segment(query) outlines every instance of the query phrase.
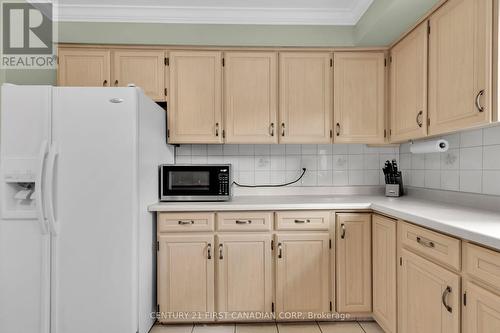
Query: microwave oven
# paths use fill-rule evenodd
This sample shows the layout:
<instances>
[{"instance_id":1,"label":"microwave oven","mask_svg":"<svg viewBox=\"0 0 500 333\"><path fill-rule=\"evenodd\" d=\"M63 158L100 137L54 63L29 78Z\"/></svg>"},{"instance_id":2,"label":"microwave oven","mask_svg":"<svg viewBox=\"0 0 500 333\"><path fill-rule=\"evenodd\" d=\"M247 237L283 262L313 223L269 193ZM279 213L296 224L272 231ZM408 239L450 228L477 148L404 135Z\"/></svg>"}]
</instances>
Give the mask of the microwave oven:
<instances>
[{"instance_id":1,"label":"microwave oven","mask_svg":"<svg viewBox=\"0 0 500 333\"><path fill-rule=\"evenodd\" d=\"M230 164L208 165L178 164L159 165L159 197L160 201L225 201L230 200L231 194L232 177Z\"/></svg>"}]
</instances>

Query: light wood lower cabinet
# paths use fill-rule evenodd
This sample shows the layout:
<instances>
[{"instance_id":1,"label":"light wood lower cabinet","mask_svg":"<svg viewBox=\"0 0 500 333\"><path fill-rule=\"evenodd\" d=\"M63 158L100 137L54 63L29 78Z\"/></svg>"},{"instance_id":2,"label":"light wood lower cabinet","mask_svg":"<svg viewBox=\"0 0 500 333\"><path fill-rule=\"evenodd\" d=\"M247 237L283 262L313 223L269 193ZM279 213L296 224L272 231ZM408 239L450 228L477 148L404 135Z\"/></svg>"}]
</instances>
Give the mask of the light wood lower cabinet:
<instances>
[{"instance_id":1,"label":"light wood lower cabinet","mask_svg":"<svg viewBox=\"0 0 500 333\"><path fill-rule=\"evenodd\" d=\"M303 312L324 313L329 312L329 233L298 233L277 234L276 239L276 309L277 320L284 319L280 317L286 312Z\"/></svg>"},{"instance_id":2,"label":"light wood lower cabinet","mask_svg":"<svg viewBox=\"0 0 500 333\"><path fill-rule=\"evenodd\" d=\"M211 321L209 317L205 317L205 313L212 313L214 309L214 260L215 251L213 235L178 235L174 236L164 235L158 235L158 298L159 312L161 313L160 322L184 321ZM185 313L185 317L179 317L180 313Z\"/></svg>"},{"instance_id":3,"label":"light wood lower cabinet","mask_svg":"<svg viewBox=\"0 0 500 333\"><path fill-rule=\"evenodd\" d=\"M399 299L398 309L399 313L399 332L410 333L460 333L460 276L402 248L401 253L401 264L399 274L399 283L398 287Z\"/></svg>"},{"instance_id":4,"label":"light wood lower cabinet","mask_svg":"<svg viewBox=\"0 0 500 333\"><path fill-rule=\"evenodd\" d=\"M396 288L397 274L396 231L397 221L378 215L373 215L372 220L372 246L373 268L373 314L376 320L386 333L397 333L397 286Z\"/></svg>"},{"instance_id":5,"label":"light wood lower cabinet","mask_svg":"<svg viewBox=\"0 0 500 333\"><path fill-rule=\"evenodd\" d=\"M463 308L463 333L496 333L500 332L500 296L489 291L471 282L467 281L464 284L464 291L466 295L466 302Z\"/></svg>"},{"instance_id":6,"label":"light wood lower cabinet","mask_svg":"<svg viewBox=\"0 0 500 333\"><path fill-rule=\"evenodd\" d=\"M238 234L223 234L217 236L217 247L216 251L217 265L217 311L230 313L226 320L233 320L238 318L231 318L232 313L237 312L258 313L263 314L272 312L273 292L271 234L256 234L247 232Z\"/></svg>"},{"instance_id":7,"label":"light wood lower cabinet","mask_svg":"<svg viewBox=\"0 0 500 333\"><path fill-rule=\"evenodd\" d=\"M337 237L336 241L337 249L336 261L337 283L336 293L337 297L337 310L339 313L354 312L372 312L372 284L371 241L371 213L339 213L336 217L337 228L336 233Z\"/></svg>"}]
</instances>

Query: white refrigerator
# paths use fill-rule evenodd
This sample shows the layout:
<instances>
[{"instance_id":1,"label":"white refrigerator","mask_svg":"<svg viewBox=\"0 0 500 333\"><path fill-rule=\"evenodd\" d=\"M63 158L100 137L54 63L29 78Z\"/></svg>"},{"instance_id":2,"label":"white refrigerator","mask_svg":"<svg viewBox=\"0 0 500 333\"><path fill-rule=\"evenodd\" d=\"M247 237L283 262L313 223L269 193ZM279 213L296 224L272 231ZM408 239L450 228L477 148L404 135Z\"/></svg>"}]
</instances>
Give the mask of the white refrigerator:
<instances>
[{"instance_id":1,"label":"white refrigerator","mask_svg":"<svg viewBox=\"0 0 500 333\"><path fill-rule=\"evenodd\" d=\"M20 86L5 84L1 90L0 152L0 333L147 333L155 321L151 314L156 310L154 216L147 211L147 205L158 200L158 164L173 162L173 150L166 143L166 112L136 88L92 88L37 86Z\"/></svg>"}]
</instances>

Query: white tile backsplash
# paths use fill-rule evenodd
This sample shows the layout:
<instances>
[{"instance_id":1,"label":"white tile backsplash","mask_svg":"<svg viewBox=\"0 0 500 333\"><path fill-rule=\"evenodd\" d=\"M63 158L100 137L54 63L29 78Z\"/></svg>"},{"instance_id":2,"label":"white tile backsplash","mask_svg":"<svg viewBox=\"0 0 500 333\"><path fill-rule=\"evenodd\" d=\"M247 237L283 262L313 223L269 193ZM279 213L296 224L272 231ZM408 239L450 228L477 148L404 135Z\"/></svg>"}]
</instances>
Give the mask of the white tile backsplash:
<instances>
[{"instance_id":1,"label":"white tile backsplash","mask_svg":"<svg viewBox=\"0 0 500 333\"><path fill-rule=\"evenodd\" d=\"M402 170L405 183L411 186L435 189L495 195L500 195L500 123L489 128L470 130L442 137L450 142L450 151L443 153L421 154L411 154L408 143L401 145L399 151L400 165Z\"/></svg>"},{"instance_id":2,"label":"white tile backsplash","mask_svg":"<svg viewBox=\"0 0 500 333\"><path fill-rule=\"evenodd\" d=\"M279 184L295 180L301 173L303 167L308 169L302 180L293 186L317 186L384 185L384 178L381 170L386 160L399 159L399 149L392 147L370 147L360 144L282 145L228 145L181 145L176 148L176 163L214 163L231 163L233 167L233 176L235 180L243 184L253 185L264 184Z\"/></svg>"}]
</instances>

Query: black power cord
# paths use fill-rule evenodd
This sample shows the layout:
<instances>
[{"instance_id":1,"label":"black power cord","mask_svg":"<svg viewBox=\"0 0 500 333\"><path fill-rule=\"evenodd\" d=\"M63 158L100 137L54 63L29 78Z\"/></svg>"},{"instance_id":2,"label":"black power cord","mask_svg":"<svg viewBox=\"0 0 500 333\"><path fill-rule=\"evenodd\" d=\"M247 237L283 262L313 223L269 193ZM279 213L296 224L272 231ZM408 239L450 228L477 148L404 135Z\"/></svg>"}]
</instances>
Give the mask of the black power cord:
<instances>
[{"instance_id":1,"label":"black power cord","mask_svg":"<svg viewBox=\"0 0 500 333\"><path fill-rule=\"evenodd\" d=\"M302 174L295 180L291 182L281 184L277 184L257 185L250 185L240 184L235 181L233 181L233 184L240 187L250 188L254 188L265 187L265 188L272 187L283 187L288 186L294 184L298 182L302 179L306 172L306 168L302 168Z\"/></svg>"}]
</instances>

